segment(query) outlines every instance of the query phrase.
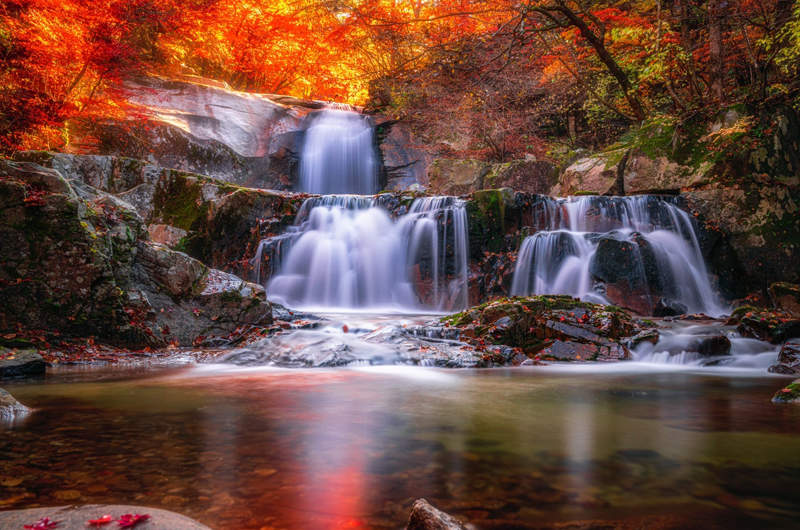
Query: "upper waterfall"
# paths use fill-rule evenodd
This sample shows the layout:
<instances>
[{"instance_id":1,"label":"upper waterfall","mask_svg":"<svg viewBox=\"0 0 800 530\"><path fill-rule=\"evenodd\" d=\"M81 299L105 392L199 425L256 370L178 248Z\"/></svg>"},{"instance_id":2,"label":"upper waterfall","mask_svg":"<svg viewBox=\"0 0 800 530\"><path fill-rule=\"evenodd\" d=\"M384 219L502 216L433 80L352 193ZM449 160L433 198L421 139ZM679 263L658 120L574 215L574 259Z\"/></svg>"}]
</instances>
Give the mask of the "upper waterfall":
<instances>
[{"instance_id":1,"label":"upper waterfall","mask_svg":"<svg viewBox=\"0 0 800 530\"><path fill-rule=\"evenodd\" d=\"M377 192L377 174L378 166L374 149L374 138L373 131L366 119L358 113L340 110L326 109L314 114L310 127L306 131L300 162L299 191L323 195L332 194L346 194L369 195Z\"/></svg>"}]
</instances>

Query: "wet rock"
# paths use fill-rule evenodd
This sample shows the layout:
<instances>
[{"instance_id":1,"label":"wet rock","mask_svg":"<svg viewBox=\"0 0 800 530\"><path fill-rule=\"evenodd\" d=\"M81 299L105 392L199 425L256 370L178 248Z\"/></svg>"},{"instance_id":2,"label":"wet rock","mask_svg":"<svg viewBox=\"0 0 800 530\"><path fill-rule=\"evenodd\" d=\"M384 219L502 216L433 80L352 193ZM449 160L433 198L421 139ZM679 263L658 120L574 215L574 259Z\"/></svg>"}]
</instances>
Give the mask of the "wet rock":
<instances>
[{"instance_id":1,"label":"wet rock","mask_svg":"<svg viewBox=\"0 0 800 530\"><path fill-rule=\"evenodd\" d=\"M721 356L730 355L731 344L730 340L726 337L722 335L713 335L711 336L697 337L685 346L685 351L697 353L702 357Z\"/></svg>"},{"instance_id":2,"label":"wet rock","mask_svg":"<svg viewBox=\"0 0 800 530\"><path fill-rule=\"evenodd\" d=\"M727 321L725 325L736 325L739 333L744 337L767 341L773 344L782 344L793 338L800 338L800 318L796 318L786 313L777 310L771 311L749 306L745 306L736 309Z\"/></svg>"},{"instance_id":3,"label":"wet rock","mask_svg":"<svg viewBox=\"0 0 800 530\"><path fill-rule=\"evenodd\" d=\"M652 316L657 317L664 317L684 315L688 312L688 308L683 304L671 300L667 298L662 298L654 305L652 312Z\"/></svg>"},{"instance_id":4,"label":"wet rock","mask_svg":"<svg viewBox=\"0 0 800 530\"><path fill-rule=\"evenodd\" d=\"M484 179L491 169L490 165L480 161L467 159L460 160L454 159L435 159L428 168L429 190L433 194L456 195L464 195L483 189Z\"/></svg>"},{"instance_id":5,"label":"wet rock","mask_svg":"<svg viewBox=\"0 0 800 530\"><path fill-rule=\"evenodd\" d=\"M645 329L625 341L624 344L630 349L636 349L641 344L647 342L647 343L656 344L660 337L659 331L654 329Z\"/></svg>"},{"instance_id":6,"label":"wet rock","mask_svg":"<svg viewBox=\"0 0 800 530\"><path fill-rule=\"evenodd\" d=\"M27 414L34 410L23 405L18 401L9 393L0 387L0 420L7 420Z\"/></svg>"},{"instance_id":7,"label":"wet rock","mask_svg":"<svg viewBox=\"0 0 800 530\"><path fill-rule=\"evenodd\" d=\"M642 246L636 241L624 239L619 233L612 232L599 239L597 248L590 264L590 272L593 277L605 284L606 296L615 303L623 307L629 308L643 315L648 315L653 310L652 295L647 276L659 276L652 274L648 275Z\"/></svg>"},{"instance_id":8,"label":"wet rock","mask_svg":"<svg viewBox=\"0 0 800 530\"><path fill-rule=\"evenodd\" d=\"M10 350L0 347L0 378L5 378L28 377L44 374L46 370L46 363L40 354L33 350Z\"/></svg>"},{"instance_id":9,"label":"wet rock","mask_svg":"<svg viewBox=\"0 0 800 530\"><path fill-rule=\"evenodd\" d=\"M414 503L406 530L466 530L466 528L461 522L449 515L433 507L425 499L419 499Z\"/></svg>"},{"instance_id":10,"label":"wet rock","mask_svg":"<svg viewBox=\"0 0 800 530\"><path fill-rule=\"evenodd\" d=\"M794 381L781 390L777 391L772 400L772 402L781 404L786 403L800 403L800 379Z\"/></svg>"},{"instance_id":11,"label":"wet rock","mask_svg":"<svg viewBox=\"0 0 800 530\"><path fill-rule=\"evenodd\" d=\"M529 355L535 355L549 348L551 356L563 360L571 359L581 355L581 360L620 360L629 358L630 354L621 339L633 336L643 330L643 324L634 321L629 314L615 307L583 302L567 296L533 296L500 299L442 319L442 323L460 328L462 339L472 344L501 345L521 349ZM561 355L568 349L575 354ZM565 343L556 345L556 340Z\"/></svg>"},{"instance_id":12,"label":"wet rock","mask_svg":"<svg viewBox=\"0 0 800 530\"><path fill-rule=\"evenodd\" d=\"M797 373L800 373L800 344L796 343L788 343L783 345L778 356L778 364L771 366L768 370L769 372L790 375Z\"/></svg>"},{"instance_id":13,"label":"wet rock","mask_svg":"<svg viewBox=\"0 0 800 530\"><path fill-rule=\"evenodd\" d=\"M769 289L769 294L775 308L786 312L796 317L800 317L800 285L781 282L772 284Z\"/></svg>"},{"instance_id":14,"label":"wet rock","mask_svg":"<svg viewBox=\"0 0 800 530\"><path fill-rule=\"evenodd\" d=\"M125 514L147 514L151 517L136 527L151 530L210 530L209 528L191 519L173 512L144 506L118 505L85 505L83 506L67 506L5 511L0 513L0 528L16 529L21 528L25 525L31 525L42 518L47 517L54 521L59 521L58 530L83 530L89 527L86 521L99 519L105 515L111 515L115 520Z\"/></svg>"},{"instance_id":15,"label":"wet rock","mask_svg":"<svg viewBox=\"0 0 800 530\"><path fill-rule=\"evenodd\" d=\"M568 167L560 177L558 182L551 191L552 195L564 197L579 194L616 195L624 195L623 172L628 155L628 149L620 149L581 159Z\"/></svg>"}]
</instances>

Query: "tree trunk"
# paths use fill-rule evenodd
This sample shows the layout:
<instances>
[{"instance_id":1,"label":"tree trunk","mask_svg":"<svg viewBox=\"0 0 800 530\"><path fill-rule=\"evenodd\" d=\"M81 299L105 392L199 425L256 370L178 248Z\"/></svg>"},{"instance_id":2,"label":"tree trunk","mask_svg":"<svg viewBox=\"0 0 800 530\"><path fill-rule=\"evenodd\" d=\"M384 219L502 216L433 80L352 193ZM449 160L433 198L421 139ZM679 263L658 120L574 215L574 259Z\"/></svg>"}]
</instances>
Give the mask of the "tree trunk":
<instances>
[{"instance_id":1,"label":"tree trunk","mask_svg":"<svg viewBox=\"0 0 800 530\"><path fill-rule=\"evenodd\" d=\"M677 0L677 4L680 14L680 34L681 44L687 55L687 62L686 66L689 79L690 88L695 95L701 98L703 97L703 93L700 88L693 51L694 45L693 46L692 31L693 27L691 19L691 8L689 0Z\"/></svg>"},{"instance_id":2,"label":"tree trunk","mask_svg":"<svg viewBox=\"0 0 800 530\"><path fill-rule=\"evenodd\" d=\"M709 31L710 86L711 92L718 101L723 102L725 97L724 88L725 65L723 31L722 24L724 17L722 5L722 0L709 0L708 5Z\"/></svg>"},{"instance_id":3,"label":"tree trunk","mask_svg":"<svg viewBox=\"0 0 800 530\"><path fill-rule=\"evenodd\" d=\"M617 81L621 88L626 99L638 121L644 121L646 114L627 75L618 64L606 48L601 38L596 35L589 27L583 19L562 3L558 9L569 21L573 26L577 27L580 32L582 37L588 41L594 48L600 59Z\"/></svg>"}]
</instances>

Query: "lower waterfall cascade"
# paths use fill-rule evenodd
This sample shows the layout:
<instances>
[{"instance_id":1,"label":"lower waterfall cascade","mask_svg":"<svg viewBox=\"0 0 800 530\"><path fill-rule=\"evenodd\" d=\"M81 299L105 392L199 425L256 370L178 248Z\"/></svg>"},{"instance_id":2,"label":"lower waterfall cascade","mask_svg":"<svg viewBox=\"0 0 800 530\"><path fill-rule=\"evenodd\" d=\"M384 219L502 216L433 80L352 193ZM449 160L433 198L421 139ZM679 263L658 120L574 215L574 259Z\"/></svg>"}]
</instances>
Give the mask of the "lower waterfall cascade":
<instances>
[{"instance_id":1,"label":"lower waterfall cascade","mask_svg":"<svg viewBox=\"0 0 800 530\"><path fill-rule=\"evenodd\" d=\"M415 199L406 213L394 221L387 210L380 205L380 198L345 195L334 195L307 199L300 209L294 225L285 235L261 242L255 258L254 275L260 280L263 253L278 251L272 261L275 273L266 286L270 300L292 307L307 309L318 308L344 310L376 309L445 312L467 307L467 221L463 201L452 197L431 197Z\"/></svg>"},{"instance_id":2,"label":"lower waterfall cascade","mask_svg":"<svg viewBox=\"0 0 800 530\"><path fill-rule=\"evenodd\" d=\"M585 196L546 200L535 205L534 221L539 231L524 239L518 254L511 295L550 294L565 294L600 303L611 303L597 286L608 276L621 281L627 291L644 293L641 306L650 309L659 298L664 297L684 305L690 313L706 313L713 316L723 314L724 310L712 289L691 216L666 198L644 195L625 197ZM603 263L603 257L614 263ZM601 257L598 250L605 251Z\"/></svg>"}]
</instances>

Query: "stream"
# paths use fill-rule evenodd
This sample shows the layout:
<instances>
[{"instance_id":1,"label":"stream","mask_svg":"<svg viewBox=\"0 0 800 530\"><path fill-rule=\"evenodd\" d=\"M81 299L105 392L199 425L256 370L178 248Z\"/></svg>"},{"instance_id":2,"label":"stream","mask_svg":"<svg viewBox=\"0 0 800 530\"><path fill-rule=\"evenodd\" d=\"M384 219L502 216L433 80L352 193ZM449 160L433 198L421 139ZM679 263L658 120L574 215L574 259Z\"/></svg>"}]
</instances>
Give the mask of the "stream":
<instances>
[{"instance_id":1,"label":"stream","mask_svg":"<svg viewBox=\"0 0 800 530\"><path fill-rule=\"evenodd\" d=\"M800 407L772 405L769 396L789 379L767 373L757 360L775 353L752 351L735 353L733 365L703 366L684 358L685 363L630 362L605 365L558 365L485 370L451 370L395 365L302 369L239 366L226 362L183 366L55 366L43 379L3 384L10 392L38 411L6 427L0 442L0 483L5 487L0 510L75 503L131 503L174 510L218 530L403 528L413 501L420 497L481 529L556 528L565 521L594 521L574 528L800 528ZM410 325L426 317L396 316L330 315L330 325L288 333L284 340L306 341L308 333L333 335L344 321L352 328L349 339L387 325ZM663 340L697 333L695 324Z\"/></svg>"}]
</instances>

